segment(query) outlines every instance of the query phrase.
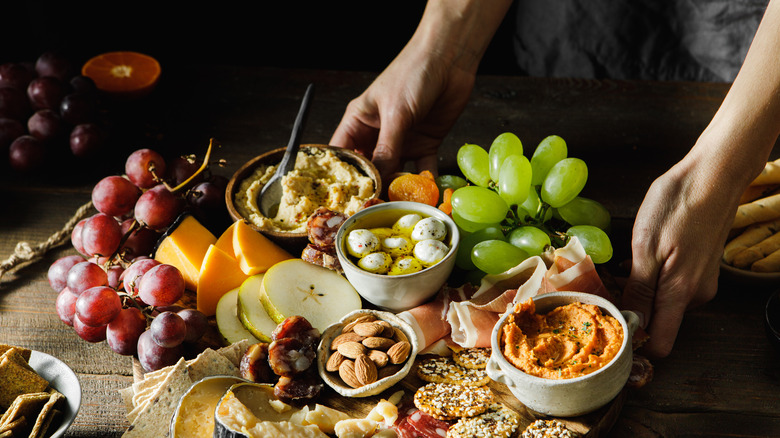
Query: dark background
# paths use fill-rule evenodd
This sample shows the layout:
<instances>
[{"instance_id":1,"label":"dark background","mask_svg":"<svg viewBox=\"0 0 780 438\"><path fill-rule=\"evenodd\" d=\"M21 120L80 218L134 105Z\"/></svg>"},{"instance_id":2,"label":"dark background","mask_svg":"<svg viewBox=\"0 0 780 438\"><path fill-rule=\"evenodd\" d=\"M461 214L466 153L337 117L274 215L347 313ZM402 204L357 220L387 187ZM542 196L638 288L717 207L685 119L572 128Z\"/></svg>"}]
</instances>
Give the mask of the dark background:
<instances>
[{"instance_id":1,"label":"dark background","mask_svg":"<svg viewBox=\"0 0 780 438\"><path fill-rule=\"evenodd\" d=\"M348 1L326 2L286 1L273 2L263 1L247 2L221 1L201 2L197 8L190 2L46 2L34 1L4 1L0 31L0 62L17 61L33 61L42 51L55 50L70 56L79 65L90 57L107 51L130 50L146 53L158 59L163 66L210 64L313 68L380 72L401 49L415 30L425 6L425 1ZM487 52L480 69L483 74L515 74L516 70L511 43L513 14L509 13Z\"/></svg>"}]
</instances>

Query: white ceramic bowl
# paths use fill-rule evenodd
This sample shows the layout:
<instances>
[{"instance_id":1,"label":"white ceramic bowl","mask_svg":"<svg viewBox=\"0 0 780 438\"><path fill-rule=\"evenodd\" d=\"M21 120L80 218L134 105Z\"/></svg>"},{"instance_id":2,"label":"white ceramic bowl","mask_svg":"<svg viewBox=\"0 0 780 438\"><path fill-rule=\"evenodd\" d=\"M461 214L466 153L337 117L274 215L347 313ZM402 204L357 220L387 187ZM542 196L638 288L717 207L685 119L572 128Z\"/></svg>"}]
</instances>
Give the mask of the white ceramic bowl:
<instances>
[{"instance_id":1,"label":"white ceramic bowl","mask_svg":"<svg viewBox=\"0 0 780 438\"><path fill-rule=\"evenodd\" d=\"M361 296L369 302L383 309L395 312L404 311L422 304L435 295L450 275L454 267L460 237L458 229L453 220L439 209L422 203L403 201L397 201L377 204L362 210L349 217L337 232L336 241L337 256L347 278ZM361 228L390 227L398 218L409 213L417 213L424 217L434 217L444 222L448 233L444 242L449 247L449 251L443 259L434 265L412 274L392 276L370 273L358 267L350 258L345 247L346 236L352 229Z\"/></svg>"},{"instance_id":2,"label":"white ceramic bowl","mask_svg":"<svg viewBox=\"0 0 780 438\"><path fill-rule=\"evenodd\" d=\"M50 382L50 386L65 395L64 406L58 408L63 410L59 424L55 423L50 426L46 437L57 438L64 436L76 417L80 408L82 393L80 383L77 376L69 366L57 358L48 354L38 351L33 350L30 355L29 364L40 376Z\"/></svg>"},{"instance_id":3,"label":"white ceramic bowl","mask_svg":"<svg viewBox=\"0 0 780 438\"><path fill-rule=\"evenodd\" d=\"M620 349L616 357L603 368L584 376L568 379L549 379L533 376L521 371L511 364L503 355L500 340L503 326L507 318L514 310L513 308L505 313L494 327L491 340L492 352L487 367L487 372L491 379L507 385L514 396L528 408L540 414L563 417L577 416L592 412L607 404L617 396L623 388L630 374L633 354L631 339L638 325L638 316L632 312L619 310L607 300L596 295L576 292L552 292L534 297L537 313L546 313L554 308L576 302L595 305L620 322L625 335Z\"/></svg>"}]
</instances>

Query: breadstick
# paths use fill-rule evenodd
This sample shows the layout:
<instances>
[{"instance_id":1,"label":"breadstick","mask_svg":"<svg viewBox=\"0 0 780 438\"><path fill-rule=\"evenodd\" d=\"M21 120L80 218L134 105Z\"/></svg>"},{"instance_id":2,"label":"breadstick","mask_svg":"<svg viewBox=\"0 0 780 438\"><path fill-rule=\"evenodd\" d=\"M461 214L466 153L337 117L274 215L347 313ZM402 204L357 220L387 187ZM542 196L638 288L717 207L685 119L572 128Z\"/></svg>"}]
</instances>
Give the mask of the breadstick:
<instances>
[{"instance_id":1,"label":"breadstick","mask_svg":"<svg viewBox=\"0 0 780 438\"><path fill-rule=\"evenodd\" d=\"M771 253L767 256L755 262L751 266L751 271L756 272L768 273L780 271L780 249Z\"/></svg>"},{"instance_id":2,"label":"breadstick","mask_svg":"<svg viewBox=\"0 0 780 438\"><path fill-rule=\"evenodd\" d=\"M776 219L780 217L780 194L776 194L745 204L739 205L735 219L732 225L732 229L745 227L757 223Z\"/></svg>"},{"instance_id":3,"label":"breadstick","mask_svg":"<svg viewBox=\"0 0 780 438\"><path fill-rule=\"evenodd\" d=\"M765 167L757 177L752 181L750 185L759 185L780 183L780 159L777 160L766 162Z\"/></svg>"},{"instance_id":4,"label":"breadstick","mask_svg":"<svg viewBox=\"0 0 780 438\"><path fill-rule=\"evenodd\" d=\"M739 201L739 204L745 204L753 201L767 196L771 194L778 188L778 184L766 184L764 185L751 185L747 187L745 191L742 195Z\"/></svg>"},{"instance_id":5,"label":"breadstick","mask_svg":"<svg viewBox=\"0 0 780 438\"><path fill-rule=\"evenodd\" d=\"M750 266L755 262L765 257L780 248L780 233L775 233L758 243L741 251L735 256L732 265L738 268L746 268Z\"/></svg>"},{"instance_id":6,"label":"breadstick","mask_svg":"<svg viewBox=\"0 0 780 438\"><path fill-rule=\"evenodd\" d=\"M780 230L780 219L754 224L748 227L740 234L735 237L725 245L723 259L727 264L732 264L737 254L758 243Z\"/></svg>"}]
</instances>

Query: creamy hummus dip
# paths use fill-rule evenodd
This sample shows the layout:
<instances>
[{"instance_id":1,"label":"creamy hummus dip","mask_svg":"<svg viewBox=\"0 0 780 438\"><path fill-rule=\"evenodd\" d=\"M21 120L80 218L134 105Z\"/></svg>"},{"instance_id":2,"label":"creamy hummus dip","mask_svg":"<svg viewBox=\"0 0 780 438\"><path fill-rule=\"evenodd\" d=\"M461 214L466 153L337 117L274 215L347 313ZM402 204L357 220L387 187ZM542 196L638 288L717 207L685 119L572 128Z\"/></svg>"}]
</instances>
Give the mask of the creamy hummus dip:
<instances>
[{"instance_id":1,"label":"creamy hummus dip","mask_svg":"<svg viewBox=\"0 0 780 438\"><path fill-rule=\"evenodd\" d=\"M306 224L309 217L318 207L323 206L350 216L359 210L374 194L374 183L371 178L363 174L354 166L339 159L332 150L314 147L302 147L297 155L294 169L282 178L283 196L277 214L271 218L264 216L258 205L257 198L263 186L273 175L278 165L260 166L247 178L241 182L234 199L238 212L253 224L265 230L298 233L306 231Z\"/></svg>"},{"instance_id":2,"label":"creamy hummus dip","mask_svg":"<svg viewBox=\"0 0 780 438\"><path fill-rule=\"evenodd\" d=\"M506 359L516 367L526 373L534 376L552 379L563 379L579 377L594 372L609 363L617 354L623 342L623 332L621 324L614 318L608 315L604 315L598 306L579 303L573 303L555 308L546 314L536 314L534 301L530 300L515 305L514 313L507 317L506 323L502 328L502 351Z\"/></svg>"}]
</instances>

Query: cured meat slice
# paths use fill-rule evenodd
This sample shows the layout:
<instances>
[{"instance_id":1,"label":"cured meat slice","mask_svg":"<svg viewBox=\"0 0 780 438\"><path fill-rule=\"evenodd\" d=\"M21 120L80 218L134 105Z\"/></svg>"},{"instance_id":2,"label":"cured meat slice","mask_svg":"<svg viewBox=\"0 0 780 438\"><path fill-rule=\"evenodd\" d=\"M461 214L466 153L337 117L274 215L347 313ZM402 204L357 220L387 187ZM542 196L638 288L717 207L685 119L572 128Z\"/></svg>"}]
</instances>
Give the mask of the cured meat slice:
<instances>
[{"instance_id":1,"label":"cured meat slice","mask_svg":"<svg viewBox=\"0 0 780 438\"><path fill-rule=\"evenodd\" d=\"M428 438L443 438L447 436L447 431L451 425L451 423L446 421L437 419L419 410L417 410L407 418L409 424L422 436Z\"/></svg>"},{"instance_id":2,"label":"cured meat slice","mask_svg":"<svg viewBox=\"0 0 780 438\"><path fill-rule=\"evenodd\" d=\"M398 434L399 438L428 438L422 434L408 422L409 417L405 417L397 423L395 427Z\"/></svg>"}]
</instances>

